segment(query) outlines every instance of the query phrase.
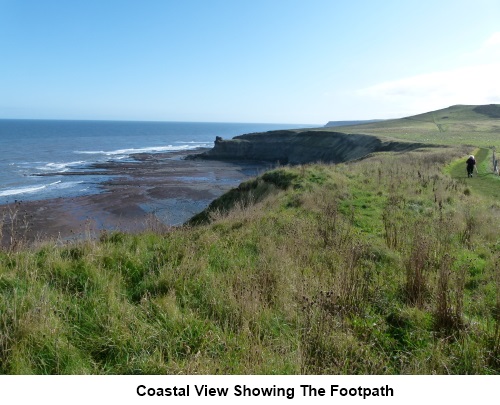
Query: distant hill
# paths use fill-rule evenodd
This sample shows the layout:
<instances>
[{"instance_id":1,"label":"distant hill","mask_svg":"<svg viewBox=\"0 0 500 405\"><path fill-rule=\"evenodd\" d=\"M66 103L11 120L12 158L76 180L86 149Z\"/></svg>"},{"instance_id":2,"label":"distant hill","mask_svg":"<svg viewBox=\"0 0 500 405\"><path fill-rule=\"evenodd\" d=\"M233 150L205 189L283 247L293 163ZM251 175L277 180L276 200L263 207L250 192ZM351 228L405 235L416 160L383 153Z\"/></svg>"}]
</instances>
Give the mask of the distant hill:
<instances>
[{"instance_id":1,"label":"distant hill","mask_svg":"<svg viewBox=\"0 0 500 405\"><path fill-rule=\"evenodd\" d=\"M474 106L459 105L399 119L362 121L343 121L356 124L340 125L341 121L331 122L329 127L276 131L241 135L228 140L217 137L214 148L196 156L207 159L243 160L257 160L295 164L300 164L320 161L337 163L361 158L371 153L383 151L405 151L437 145L474 145L474 147L500 147L500 104Z\"/></svg>"},{"instance_id":2,"label":"distant hill","mask_svg":"<svg viewBox=\"0 0 500 405\"><path fill-rule=\"evenodd\" d=\"M352 120L350 121L330 121L323 127L334 127L345 126L358 125L365 124L382 121L383 120Z\"/></svg>"},{"instance_id":3,"label":"distant hill","mask_svg":"<svg viewBox=\"0 0 500 405\"><path fill-rule=\"evenodd\" d=\"M398 119L385 120L369 123L340 126L335 127L335 131L353 134L367 134L391 137L395 138L428 143L451 144L473 144L477 146L495 146L500 149L500 104L491 104L489 105L455 105L447 108L416 115Z\"/></svg>"}]
</instances>

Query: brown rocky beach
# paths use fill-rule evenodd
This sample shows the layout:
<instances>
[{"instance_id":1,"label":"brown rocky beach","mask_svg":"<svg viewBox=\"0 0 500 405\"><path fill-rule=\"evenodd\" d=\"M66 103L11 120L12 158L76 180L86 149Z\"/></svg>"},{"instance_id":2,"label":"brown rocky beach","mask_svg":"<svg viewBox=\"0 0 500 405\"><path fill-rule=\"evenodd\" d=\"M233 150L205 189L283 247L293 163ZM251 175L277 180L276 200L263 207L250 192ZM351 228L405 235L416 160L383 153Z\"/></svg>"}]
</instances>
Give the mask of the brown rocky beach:
<instances>
[{"instance_id":1,"label":"brown rocky beach","mask_svg":"<svg viewBox=\"0 0 500 405\"><path fill-rule=\"evenodd\" d=\"M111 162L96 164L87 169L89 175L100 174L110 176L108 180L102 183L100 193L76 197L22 202L0 206L0 220L2 220L2 245L9 246L21 243L31 243L50 239L62 241L97 236L104 231L113 231L138 232L152 227L181 225L195 214L203 210L213 200L240 183L266 169L270 165L262 162L240 162L194 159L187 158L189 153L184 151L175 153L135 154L126 162ZM70 176L76 174L72 172L50 173L50 176Z\"/></svg>"}]
</instances>

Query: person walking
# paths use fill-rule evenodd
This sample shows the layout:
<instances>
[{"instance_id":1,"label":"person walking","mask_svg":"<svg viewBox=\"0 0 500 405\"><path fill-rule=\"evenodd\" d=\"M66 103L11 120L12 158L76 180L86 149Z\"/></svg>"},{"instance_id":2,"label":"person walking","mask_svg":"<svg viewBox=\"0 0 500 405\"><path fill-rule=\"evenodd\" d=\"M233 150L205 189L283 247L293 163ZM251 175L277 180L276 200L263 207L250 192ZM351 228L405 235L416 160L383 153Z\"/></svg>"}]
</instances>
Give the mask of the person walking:
<instances>
[{"instance_id":1,"label":"person walking","mask_svg":"<svg viewBox=\"0 0 500 405\"><path fill-rule=\"evenodd\" d=\"M473 175L474 168L476 164L476 161L474 156L472 155L470 155L466 162L467 166L467 171L468 177L472 177Z\"/></svg>"}]
</instances>

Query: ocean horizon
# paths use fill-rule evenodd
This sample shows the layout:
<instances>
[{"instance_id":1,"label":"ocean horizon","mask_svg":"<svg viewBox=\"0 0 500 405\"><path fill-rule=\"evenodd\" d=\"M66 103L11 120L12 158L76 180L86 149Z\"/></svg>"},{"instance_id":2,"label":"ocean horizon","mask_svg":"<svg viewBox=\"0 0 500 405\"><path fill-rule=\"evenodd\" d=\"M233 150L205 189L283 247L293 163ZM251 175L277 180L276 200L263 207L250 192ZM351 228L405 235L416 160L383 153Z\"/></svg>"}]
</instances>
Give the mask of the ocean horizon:
<instances>
[{"instance_id":1,"label":"ocean horizon","mask_svg":"<svg viewBox=\"0 0 500 405\"><path fill-rule=\"evenodd\" d=\"M73 197L101 192L100 185L109 178L100 171L95 176L88 173L94 163L130 161L133 153L164 153L193 150L212 147L216 136L228 138L247 133L286 129L303 128L305 125L293 124L225 123L205 122L115 121L78 120L0 119L0 205L21 201L31 201L65 197ZM65 176L64 172L71 172L72 176Z\"/></svg>"}]
</instances>

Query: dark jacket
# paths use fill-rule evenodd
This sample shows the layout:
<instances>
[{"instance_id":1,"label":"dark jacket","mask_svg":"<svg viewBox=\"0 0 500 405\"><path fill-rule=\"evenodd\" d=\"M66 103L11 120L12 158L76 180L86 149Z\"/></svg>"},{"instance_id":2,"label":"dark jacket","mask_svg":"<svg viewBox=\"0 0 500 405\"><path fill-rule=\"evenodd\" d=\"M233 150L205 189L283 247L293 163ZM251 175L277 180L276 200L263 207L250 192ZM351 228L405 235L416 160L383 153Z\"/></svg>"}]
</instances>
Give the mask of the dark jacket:
<instances>
[{"instance_id":1,"label":"dark jacket","mask_svg":"<svg viewBox=\"0 0 500 405\"><path fill-rule=\"evenodd\" d=\"M473 157L469 157L467 161L466 162L468 166L472 166L473 167L476 163L475 159Z\"/></svg>"}]
</instances>

